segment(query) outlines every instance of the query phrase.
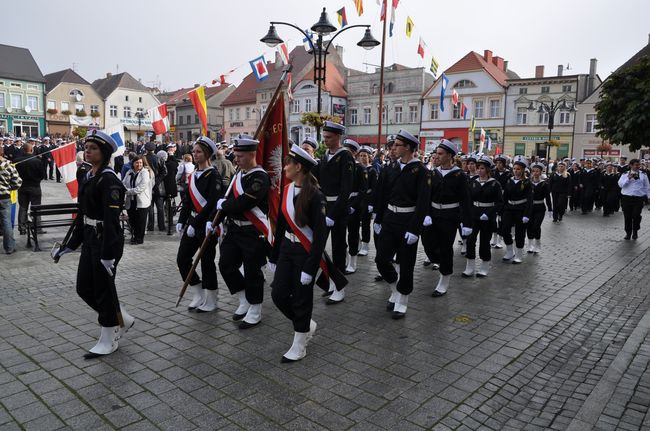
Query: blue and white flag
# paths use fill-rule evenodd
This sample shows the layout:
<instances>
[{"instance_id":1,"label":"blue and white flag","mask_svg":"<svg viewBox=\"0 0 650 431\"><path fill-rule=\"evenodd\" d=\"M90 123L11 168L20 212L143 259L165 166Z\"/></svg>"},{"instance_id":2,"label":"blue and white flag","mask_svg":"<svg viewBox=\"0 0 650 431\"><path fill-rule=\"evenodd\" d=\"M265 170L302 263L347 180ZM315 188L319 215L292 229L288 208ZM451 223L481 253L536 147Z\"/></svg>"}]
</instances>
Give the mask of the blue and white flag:
<instances>
[{"instance_id":1,"label":"blue and white flag","mask_svg":"<svg viewBox=\"0 0 650 431\"><path fill-rule=\"evenodd\" d=\"M314 34L308 29L304 32L310 37L308 38L303 38L303 42L305 50L308 52L313 50L313 44Z\"/></svg>"},{"instance_id":2,"label":"blue and white flag","mask_svg":"<svg viewBox=\"0 0 650 431\"><path fill-rule=\"evenodd\" d=\"M489 135L486 135L486 140L487 150L490 151L491 151L492 146L491 139Z\"/></svg>"},{"instance_id":3,"label":"blue and white flag","mask_svg":"<svg viewBox=\"0 0 650 431\"><path fill-rule=\"evenodd\" d=\"M441 76L441 86L440 105L440 109L443 113L444 111L444 104L445 92L449 81L444 72Z\"/></svg>"},{"instance_id":4,"label":"blue and white flag","mask_svg":"<svg viewBox=\"0 0 650 431\"><path fill-rule=\"evenodd\" d=\"M113 156L113 157L123 155L125 151L125 141L123 127L120 123L118 125L110 127L105 129L104 132L109 135L114 139L117 144L117 149Z\"/></svg>"}]
</instances>

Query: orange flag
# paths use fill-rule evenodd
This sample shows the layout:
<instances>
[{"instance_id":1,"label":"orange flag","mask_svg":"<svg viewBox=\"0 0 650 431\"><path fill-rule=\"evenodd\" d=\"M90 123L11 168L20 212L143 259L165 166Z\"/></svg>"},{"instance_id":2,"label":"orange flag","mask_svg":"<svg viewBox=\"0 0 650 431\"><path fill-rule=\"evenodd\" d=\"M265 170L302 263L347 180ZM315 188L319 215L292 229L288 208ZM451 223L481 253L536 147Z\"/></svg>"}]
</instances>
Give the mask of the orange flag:
<instances>
[{"instance_id":1,"label":"orange flag","mask_svg":"<svg viewBox=\"0 0 650 431\"><path fill-rule=\"evenodd\" d=\"M205 96L205 86L199 86L188 93L194 108L198 115L202 125L202 134L206 137L208 132L207 123L207 108Z\"/></svg>"}]
</instances>

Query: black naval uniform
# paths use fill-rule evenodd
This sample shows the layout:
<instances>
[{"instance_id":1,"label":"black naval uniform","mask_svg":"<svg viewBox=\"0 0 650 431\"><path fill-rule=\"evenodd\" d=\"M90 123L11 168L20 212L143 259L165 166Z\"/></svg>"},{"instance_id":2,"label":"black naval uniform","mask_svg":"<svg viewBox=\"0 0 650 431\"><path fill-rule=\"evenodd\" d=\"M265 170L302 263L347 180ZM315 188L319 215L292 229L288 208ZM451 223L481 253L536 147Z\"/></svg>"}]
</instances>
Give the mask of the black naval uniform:
<instances>
[{"instance_id":1,"label":"black naval uniform","mask_svg":"<svg viewBox=\"0 0 650 431\"><path fill-rule=\"evenodd\" d=\"M219 269L230 293L234 295L243 290L245 291L246 299L251 305L261 304L263 300L264 276L261 268L266 264L266 258L268 247L266 240L258 230L246 217L244 212L257 207L266 214L268 210L268 202L267 198L270 187L270 179L268 173L260 168L245 172L240 172L243 191L241 195L235 198L233 190L230 191L222 205L222 213L226 216L225 223L225 234L220 245ZM244 276L239 269L243 263L244 269Z\"/></svg>"},{"instance_id":2,"label":"black naval uniform","mask_svg":"<svg viewBox=\"0 0 650 431\"><path fill-rule=\"evenodd\" d=\"M552 210L552 206L550 198L550 186L548 182L544 180L540 180L537 184L531 180L531 182L533 189L533 204L530 219L526 227L527 231L527 236L529 240L535 239L539 240L541 237L541 228L547 207L550 212Z\"/></svg>"},{"instance_id":3,"label":"black naval uniform","mask_svg":"<svg viewBox=\"0 0 650 431\"><path fill-rule=\"evenodd\" d=\"M194 171L191 175L198 191L207 200L205 205L198 213L193 203L189 191L184 196L178 222L186 227L181 237L179 248L177 254L177 263L181 277L185 280L192 266L193 256L201 246L205 238L205 227L207 222L213 220L210 216L218 200L223 194L221 178L217 170L211 166L202 171ZM201 283L202 288L208 290L217 290L218 286L216 267L215 263L217 239L217 235L211 235L201 260L201 279L194 271L189 284L193 286ZM192 237L187 236L187 228L191 224L196 234Z\"/></svg>"},{"instance_id":4,"label":"black naval uniform","mask_svg":"<svg viewBox=\"0 0 650 431\"><path fill-rule=\"evenodd\" d=\"M521 249L525 246L526 227L521 218L526 217L530 219L532 211L533 200L532 185L529 179L523 177L517 181L513 175L508 181L504 189L503 202L503 206L501 211L502 221L502 236L506 245L511 245L513 242L511 231L513 226L515 227L515 247Z\"/></svg>"},{"instance_id":5,"label":"black naval uniform","mask_svg":"<svg viewBox=\"0 0 650 431\"><path fill-rule=\"evenodd\" d=\"M581 209L583 214L593 211L594 204L596 199L596 195L598 191L599 177L599 172L595 169L583 169L579 176L579 182L582 195Z\"/></svg>"},{"instance_id":6,"label":"black naval uniform","mask_svg":"<svg viewBox=\"0 0 650 431\"><path fill-rule=\"evenodd\" d=\"M124 243L124 236L119 217L124 206L125 187L112 169L106 168L93 176L89 171L80 185L78 194L79 212L75 220L71 237L66 247L74 250L82 245L78 268L76 287L78 295L92 308L98 313L98 321L101 327L118 327L118 313L120 307L115 286L115 276L118 264L122 256ZM115 260L111 277L100 260Z\"/></svg>"},{"instance_id":7,"label":"black naval uniform","mask_svg":"<svg viewBox=\"0 0 650 431\"><path fill-rule=\"evenodd\" d=\"M472 202L472 213L473 231L467 239L465 257L468 259L476 259L476 243L477 237L480 233L479 256L482 261L487 262L491 261L491 249L490 242L492 234L497 230L497 210L502 207L503 198L503 194L501 186L499 182L493 178L489 178L485 182L481 182L479 178L475 178L470 185L469 189ZM480 220L483 214L487 216L488 220Z\"/></svg>"},{"instance_id":8,"label":"black naval uniform","mask_svg":"<svg viewBox=\"0 0 650 431\"><path fill-rule=\"evenodd\" d=\"M567 209L568 197L572 193L571 178L567 171L566 176L563 176L556 171L555 173L550 176L549 182L552 199L553 221L561 221Z\"/></svg>"},{"instance_id":9,"label":"black naval uniform","mask_svg":"<svg viewBox=\"0 0 650 431\"><path fill-rule=\"evenodd\" d=\"M325 222L326 205L324 196L317 189L309 204L308 221L304 227L311 229L313 236L309 252L298 239L288 223L283 212L280 211L276 228L275 243L271 254L270 261L276 264L276 268L272 285L272 298L275 305L293 324L295 332L309 332L313 306L313 287L326 244L328 232ZM301 275L302 271L312 276L312 281L307 285L301 284ZM295 187L294 195L290 197L295 203L301 188Z\"/></svg>"},{"instance_id":10,"label":"black naval uniform","mask_svg":"<svg viewBox=\"0 0 650 431\"><path fill-rule=\"evenodd\" d=\"M620 207L621 191L618 182L621 174L617 173L603 173L600 177L600 188L603 205L603 216L608 216L618 211Z\"/></svg>"},{"instance_id":11,"label":"black naval uniform","mask_svg":"<svg viewBox=\"0 0 650 431\"><path fill-rule=\"evenodd\" d=\"M323 155L317 168L317 177L322 192L325 196L327 204L327 216L336 223L330 228L332 248L332 259L335 266L344 274L346 267L347 250L346 237L348 213L348 201L353 188L355 168L355 162L351 152L342 147L332 156L328 151Z\"/></svg>"},{"instance_id":12,"label":"black naval uniform","mask_svg":"<svg viewBox=\"0 0 650 431\"><path fill-rule=\"evenodd\" d=\"M26 232L28 211L30 205L40 205L42 196L41 185L41 181L44 179L41 161L38 157L34 157L31 153L19 158L15 167L23 181L18 191L18 201L19 205L18 220L19 231L22 235Z\"/></svg>"},{"instance_id":13,"label":"black naval uniform","mask_svg":"<svg viewBox=\"0 0 650 431\"><path fill-rule=\"evenodd\" d=\"M365 198L368 187L368 178L366 169L357 162L355 162L354 178L352 192L351 191L348 205L350 209L348 210L349 214L347 223L348 227L348 237L349 255L356 256L359 250L361 218L363 208L362 204L365 202Z\"/></svg>"},{"instance_id":14,"label":"black naval uniform","mask_svg":"<svg viewBox=\"0 0 650 431\"><path fill-rule=\"evenodd\" d=\"M431 171L432 182L428 215L432 218L433 224L425 228L423 232L423 244L425 251L431 262L435 262L434 258L438 258L440 265L439 271L443 275L449 275L453 273L453 243L460 223L466 228L472 228L472 213L471 208L472 204L470 196L467 176L458 166L453 166L450 170L443 170L439 166Z\"/></svg>"},{"instance_id":15,"label":"black naval uniform","mask_svg":"<svg viewBox=\"0 0 650 431\"><path fill-rule=\"evenodd\" d=\"M571 211L579 209L581 205L582 193L580 186L580 176L582 169L578 168L578 170L571 169L569 172L569 175L571 179L571 185L572 189L569 200L569 207Z\"/></svg>"},{"instance_id":16,"label":"black naval uniform","mask_svg":"<svg viewBox=\"0 0 650 431\"><path fill-rule=\"evenodd\" d=\"M367 179L367 189L362 201L360 211L361 209L361 242L369 244L371 231L371 223L372 213L368 211L368 206L372 204L373 200L372 197L377 185L378 178L377 171L370 165L365 168Z\"/></svg>"},{"instance_id":17,"label":"black naval uniform","mask_svg":"<svg viewBox=\"0 0 650 431\"><path fill-rule=\"evenodd\" d=\"M506 168L500 172L496 167L493 173L493 177L498 181L501 187L502 193L505 188L508 181L512 176L511 171ZM501 214L497 214L496 228L497 235L501 236L502 225Z\"/></svg>"},{"instance_id":18,"label":"black naval uniform","mask_svg":"<svg viewBox=\"0 0 650 431\"><path fill-rule=\"evenodd\" d=\"M374 210L376 214L375 223L381 226L381 230L375 242L377 250L375 261L378 269L384 280L391 284L397 282L397 291L404 295L409 295L413 289L413 273L417 252L418 242L408 245L405 238L407 232L416 235L420 235L422 228L422 222L427 213L430 203L431 181L430 174L421 161L414 159L406 164L396 162L382 169L383 180L378 185ZM391 261L397 252L400 265L399 281L397 273Z\"/></svg>"}]
</instances>

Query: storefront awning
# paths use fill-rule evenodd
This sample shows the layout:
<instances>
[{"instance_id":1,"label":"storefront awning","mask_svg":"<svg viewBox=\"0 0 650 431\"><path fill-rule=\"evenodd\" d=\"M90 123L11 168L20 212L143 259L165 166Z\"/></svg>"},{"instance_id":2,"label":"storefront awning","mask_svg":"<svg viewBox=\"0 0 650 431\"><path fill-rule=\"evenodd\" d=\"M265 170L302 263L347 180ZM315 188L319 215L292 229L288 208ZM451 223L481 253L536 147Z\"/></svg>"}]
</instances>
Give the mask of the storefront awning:
<instances>
[{"instance_id":1,"label":"storefront awning","mask_svg":"<svg viewBox=\"0 0 650 431\"><path fill-rule=\"evenodd\" d=\"M125 130L132 131L143 131L141 132L148 131L153 131L152 127L148 125L142 124L141 126L135 125L124 125Z\"/></svg>"}]
</instances>

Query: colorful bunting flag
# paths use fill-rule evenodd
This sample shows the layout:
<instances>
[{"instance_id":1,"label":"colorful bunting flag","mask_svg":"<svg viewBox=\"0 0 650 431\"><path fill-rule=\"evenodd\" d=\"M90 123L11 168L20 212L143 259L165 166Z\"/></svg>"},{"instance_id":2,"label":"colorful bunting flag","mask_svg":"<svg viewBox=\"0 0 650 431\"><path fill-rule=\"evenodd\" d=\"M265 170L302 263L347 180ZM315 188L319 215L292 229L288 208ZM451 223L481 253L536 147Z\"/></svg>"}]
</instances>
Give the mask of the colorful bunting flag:
<instances>
[{"instance_id":1,"label":"colorful bunting flag","mask_svg":"<svg viewBox=\"0 0 650 431\"><path fill-rule=\"evenodd\" d=\"M286 43L282 43L277 46L277 50L280 57L284 65L288 65L289 63L289 53L288 48Z\"/></svg>"},{"instance_id":2,"label":"colorful bunting flag","mask_svg":"<svg viewBox=\"0 0 650 431\"><path fill-rule=\"evenodd\" d=\"M162 104L153 108L148 111L149 117L151 118L153 131L157 135L161 135L165 133L169 130L169 121L167 108L166 104Z\"/></svg>"},{"instance_id":3,"label":"colorful bunting flag","mask_svg":"<svg viewBox=\"0 0 650 431\"><path fill-rule=\"evenodd\" d=\"M478 151L479 153L483 153L485 142L485 131L482 127L481 129L480 138L479 150Z\"/></svg>"},{"instance_id":4,"label":"colorful bunting flag","mask_svg":"<svg viewBox=\"0 0 650 431\"><path fill-rule=\"evenodd\" d=\"M207 108L205 96L205 86L200 86L187 93L199 117L200 121L202 125L202 134L207 136Z\"/></svg>"},{"instance_id":5,"label":"colorful bunting flag","mask_svg":"<svg viewBox=\"0 0 650 431\"><path fill-rule=\"evenodd\" d=\"M430 70L432 73L435 80L437 77L437 73L439 65L438 61L432 55Z\"/></svg>"},{"instance_id":6,"label":"colorful bunting flag","mask_svg":"<svg viewBox=\"0 0 650 431\"><path fill-rule=\"evenodd\" d=\"M410 16L408 18L407 16L406 27L406 35L409 39L411 37L413 28L414 28L414 24Z\"/></svg>"},{"instance_id":7,"label":"colorful bunting flag","mask_svg":"<svg viewBox=\"0 0 650 431\"><path fill-rule=\"evenodd\" d=\"M287 74L287 93L289 101L291 101L293 100L292 81L292 73L290 72L288 73Z\"/></svg>"},{"instance_id":8,"label":"colorful bunting flag","mask_svg":"<svg viewBox=\"0 0 650 431\"><path fill-rule=\"evenodd\" d=\"M463 103L461 103L460 111L460 115L465 121L468 110L467 107L464 103Z\"/></svg>"},{"instance_id":9,"label":"colorful bunting flag","mask_svg":"<svg viewBox=\"0 0 650 431\"><path fill-rule=\"evenodd\" d=\"M441 87L440 104L440 108L441 112L444 112L444 101L446 88L448 83L448 79L445 75L444 72L441 77Z\"/></svg>"},{"instance_id":10,"label":"colorful bunting flag","mask_svg":"<svg viewBox=\"0 0 650 431\"><path fill-rule=\"evenodd\" d=\"M476 127L476 119L474 115L472 114L470 121L470 131L473 133Z\"/></svg>"},{"instance_id":11,"label":"colorful bunting flag","mask_svg":"<svg viewBox=\"0 0 650 431\"><path fill-rule=\"evenodd\" d=\"M346 15L345 7L344 7L337 11L338 21L341 28L344 28L348 23Z\"/></svg>"},{"instance_id":12,"label":"colorful bunting flag","mask_svg":"<svg viewBox=\"0 0 650 431\"><path fill-rule=\"evenodd\" d=\"M256 58L250 61L249 63L257 80L262 81L268 78L269 74L264 55Z\"/></svg>"},{"instance_id":13,"label":"colorful bunting flag","mask_svg":"<svg viewBox=\"0 0 650 431\"><path fill-rule=\"evenodd\" d=\"M384 21L386 17L387 6L386 5L386 0L382 0L381 4L380 17L380 22Z\"/></svg>"},{"instance_id":14,"label":"colorful bunting flag","mask_svg":"<svg viewBox=\"0 0 650 431\"><path fill-rule=\"evenodd\" d=\"M426 45L422 38L420 36L417 53L421 56L422 59L424 59Z\"/></svg>"},{"instance_id":15,"label":"colorful bunting flag","mask_svg":"<svg viewBox=\"0 0 650 431\"><path fill-rule=\"evenodd\" d=\"M360 16L362 15L364 11L363 6L363 0L354 0L354 2L358 16Z\"/></svg>"},{"instance_id":16,"label":"colorful bunting flag","mask_svg":"<svg viewBox=\"0 0 650 431\"><path fill-rule=\"evenodd\" d=\"M308 37L303 38L303 44L306 51L308 52L312 51L313 47L313 43L314 35L309 29L306 29L305 32L309 37L307 38Z\"/></svg>"},{"instance_id":17,"label":"colorful bunting flag","mask_svg":"<svg viewBox=\"0 0 650 431\"><path fill-rule=\"evenodd\" d=\"M225 85L226 83L226 78L224 74L220 75L218 80L216 79L214 79L211 81L212 85Z\"/></svg>"},{"instance_id":18,"label":"colorful bunting flag","mask_svg":"<svg viewBox=\"0 0 650 431\"><path fill-rule=\"evenodd\" d=\"M490 151L491 151L492 147L492 143L491 139L489 135L486 136L486 140L487 150Z\"/></svg>"},{"instance_id":19,"label":"colorful bunting flag","mask_svg":"<svg viewBox=\"0 0 650 431\"><path fill-rule=\"evenodd\" d=\"M395 14L397 6L398 6L399 0L392 0L391 15L389 29L389 37L393 37L393 31L395 20Z\"/></svg>"},{"instance_id":20,"label":"colorful bunting flag","mask_svg":"<svg viewBox=\"0 0 650 431\"><path fill-rule=\"evenodd\" d=\"M457 105L459 100L459 98L458 94L455 89L452 89L452 103L453 105Z\"/></svg>"}]
</instances>

